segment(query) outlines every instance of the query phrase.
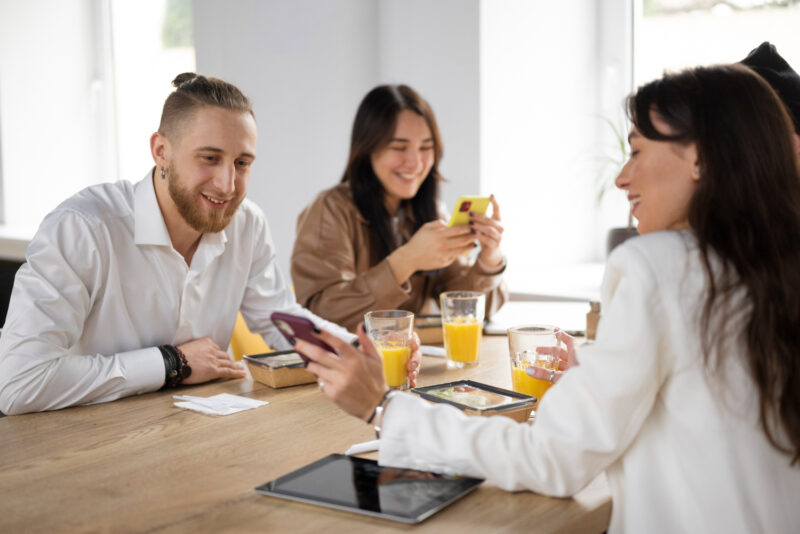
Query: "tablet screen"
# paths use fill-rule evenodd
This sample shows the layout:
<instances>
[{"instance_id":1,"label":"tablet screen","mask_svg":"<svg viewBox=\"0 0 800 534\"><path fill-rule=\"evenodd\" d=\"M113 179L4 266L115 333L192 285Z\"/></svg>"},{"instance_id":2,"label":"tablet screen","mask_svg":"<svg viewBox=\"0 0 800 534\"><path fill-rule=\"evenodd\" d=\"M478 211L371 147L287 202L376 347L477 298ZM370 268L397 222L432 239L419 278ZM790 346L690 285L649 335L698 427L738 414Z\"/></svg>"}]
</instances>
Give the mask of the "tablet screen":
<instances>
[{"instance_id":1,"label":"tablet screen","mask_svg":"<svg viewBox=\"0 0 800 534\"><path fill-rule=\"evenodd\" d=\"M427 393L436 397L466 406L478 410L485 410L498 407L507 404L520 401L519 399L486 390L481 389L467 385L458 385L456 386L446 386L428 390Z\"/></svg>"},{"instance_id":2,"label":"tablet screen","mask_svg":"<svg viewBox=\"0 0 800 534\"><path fill-rule=\"evenodd\" d=\"M537 398L528 395L469 380L460 380L452 382L416 388L410 390L425 399L434 402L444 402L455 406L463 410L472 410L480 412L487 412L491 410L510 410L521 409L526 406L532 407Z\"/></svg>"},{"instance_id":3,"label":"tablet screen","mask_svg":"<svg viewBox=\"0 0 800 534\"><path fill-rule=\"evenodd\" d=\"M267 495L310 503L410 523L420 522L478 486L483 480L473 478L449 476L420 471L379 466L376 461L342 455L333 454L256 488L257 492Z\"/></svg>"}]
</instances>

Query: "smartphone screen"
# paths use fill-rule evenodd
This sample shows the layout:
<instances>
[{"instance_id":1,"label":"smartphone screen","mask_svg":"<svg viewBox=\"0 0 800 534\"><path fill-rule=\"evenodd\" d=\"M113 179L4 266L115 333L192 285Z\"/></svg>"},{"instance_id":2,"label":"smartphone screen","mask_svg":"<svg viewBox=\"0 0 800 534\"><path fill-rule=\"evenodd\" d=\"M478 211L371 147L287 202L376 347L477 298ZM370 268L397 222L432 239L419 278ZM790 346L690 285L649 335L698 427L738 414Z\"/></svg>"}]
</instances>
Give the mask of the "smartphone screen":
<instances>
[{"instance_id":1,"label":"smartphone screen","mask_svg":"<svg viewBox=\"0 0 800 534\"><path fill-rule=\"evenodd\" d=\"M334 349L314 335L314 324L307 318L279 312L273 312L270 316L272 321L287 340L294 339L301 339L326 350L335 353ZM310 361L306 356L299 351L297 351L306 364Z\"/></svg>"},{"instance_id":2,"label":"smartphone screen","mask_svg":"<svg viewBox=\"0 0 800 534\"><path fill-rule=\"evenodd\" d=\"M491 202L489 197L469 196L459 197L448 224L449 227L469 224L469 212L485 214Z\"/></svg>"}]
</instances>

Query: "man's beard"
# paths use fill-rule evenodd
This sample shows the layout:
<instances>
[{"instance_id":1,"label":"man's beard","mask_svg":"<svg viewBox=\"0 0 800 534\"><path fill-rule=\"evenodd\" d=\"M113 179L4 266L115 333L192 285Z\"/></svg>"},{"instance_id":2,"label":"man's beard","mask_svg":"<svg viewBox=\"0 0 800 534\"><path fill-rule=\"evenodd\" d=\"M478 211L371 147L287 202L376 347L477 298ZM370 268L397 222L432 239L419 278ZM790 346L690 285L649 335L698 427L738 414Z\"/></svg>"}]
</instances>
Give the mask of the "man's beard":
<instances>
[{"instance_id":1,"label":"man's beard","mask_svg":"<svg viewBox=\"0 0 800 534\"><path fill-rule=\"evenodd\" d=\"M168 167L168 191L182 218L195 230L202 233L214 233L222 231L228 225L243 199L243 195L235 196L223 210L200 209L197 205L197 197L201 193L186 189L180 183L180 178L171 163Z\"/></svg>"}]
</instances>

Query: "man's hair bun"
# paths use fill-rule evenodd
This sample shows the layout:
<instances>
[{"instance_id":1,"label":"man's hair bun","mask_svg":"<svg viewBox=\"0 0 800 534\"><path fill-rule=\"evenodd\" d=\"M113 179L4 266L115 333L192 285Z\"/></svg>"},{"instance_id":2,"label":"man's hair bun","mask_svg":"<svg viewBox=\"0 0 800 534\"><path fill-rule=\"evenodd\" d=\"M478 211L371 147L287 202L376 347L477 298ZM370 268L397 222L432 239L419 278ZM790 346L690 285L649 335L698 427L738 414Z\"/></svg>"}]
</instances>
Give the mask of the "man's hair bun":
<instances>
[{"instance_id":1,"label":"man's hair bun","mask_svg":"<svg viewBox=\"0 0 800 534\"><path fill-rule=\"evenodd\" d=\"M184 83L189 83L198 78L198 74L191 72L186 72L180 74L176 76L172 82L172 85L176 88L180 88Z\"/></svg>"}]
</instances>

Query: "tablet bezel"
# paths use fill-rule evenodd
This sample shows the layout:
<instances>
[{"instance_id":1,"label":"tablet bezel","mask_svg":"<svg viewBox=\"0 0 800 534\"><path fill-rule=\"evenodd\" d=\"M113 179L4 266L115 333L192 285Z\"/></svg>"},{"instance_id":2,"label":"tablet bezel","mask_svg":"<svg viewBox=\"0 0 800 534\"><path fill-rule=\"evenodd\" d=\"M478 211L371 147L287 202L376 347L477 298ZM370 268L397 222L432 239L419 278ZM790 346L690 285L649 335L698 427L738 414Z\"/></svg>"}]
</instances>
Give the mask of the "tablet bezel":
<instances>
[{"instance_id":1,"label":"tablet bezel","mask_svg":"<svg viewBox=\"0 0 800 534\"><path fill-rule=\"evenodd\" d=\"M340 454L332 454L327 456L284 475L259 486L254 489L260 494L287 500L317 505L324 507L351 512L358 514L410 524L416 524L421 522L471 492L481 484L484 480L470 477L455 477L444 475L439 475L446 479L460 482L463 486L456 491L444 501L425 508L422 512L415 516L406 516L383 512L377 512L326 500L320 497L307 494L303 495L294 492L280 491L276 486L308 473L334 461L346 459L352 463L373 464L379 469L383 469L387 467L378 465L378 461Z\"/></svg>"}]
</instances>

